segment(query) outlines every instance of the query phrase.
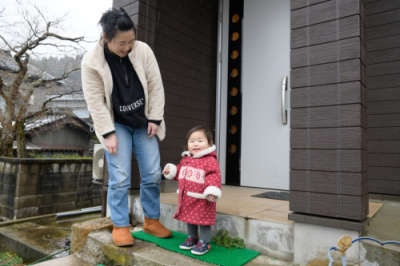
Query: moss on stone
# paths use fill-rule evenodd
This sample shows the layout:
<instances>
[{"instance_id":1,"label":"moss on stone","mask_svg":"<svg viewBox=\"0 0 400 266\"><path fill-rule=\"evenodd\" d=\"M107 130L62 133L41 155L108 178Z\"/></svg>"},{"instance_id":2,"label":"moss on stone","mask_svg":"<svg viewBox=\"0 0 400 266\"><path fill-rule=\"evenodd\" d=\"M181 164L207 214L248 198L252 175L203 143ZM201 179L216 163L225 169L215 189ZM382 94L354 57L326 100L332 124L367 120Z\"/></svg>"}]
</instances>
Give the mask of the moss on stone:
<instances>
[{"instance_id":1,"label":"moss on stone","mask_svg":"<svg viewBox=\"0 0 400 266\"><path fill-rule=\"evenodd\" d=\"M117 263L115 264L122 266L129 265L130 259L130 257L123 249L119 248L113 244L105 244L107 245L103 245L103 251L104 255L108 257L111 260L115 262Z\"/></svg>"}]
</instances>

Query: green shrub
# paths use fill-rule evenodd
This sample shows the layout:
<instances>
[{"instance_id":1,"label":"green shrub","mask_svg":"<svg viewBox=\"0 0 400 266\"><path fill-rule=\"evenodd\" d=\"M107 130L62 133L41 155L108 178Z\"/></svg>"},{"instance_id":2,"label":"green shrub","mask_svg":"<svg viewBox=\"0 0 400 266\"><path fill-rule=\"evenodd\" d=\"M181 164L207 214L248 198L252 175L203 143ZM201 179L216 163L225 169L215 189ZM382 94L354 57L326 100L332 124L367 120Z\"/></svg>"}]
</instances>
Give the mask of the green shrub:
<instances>
[{"instance_id":1,"label":"green shrub","mask_svg":"<svg viewBox=\"0 0 400 266\"><path fill-rule=\"evenodd\" d=\"M78 154L68 155L61 154L57 154L55 155L50 155L50 158L61 159L93 159L93 157L89 157L77 155Z\"/></svg>"},{"instance_id":2,"label":"green shrub","mask_svg":"<svg viewBox=\"0 0 400 266\"><path fill-rule=\"evenodd\" d=\"M36 158L40 159L43 158L47 158L46 156L39 154L34 153L32 152L28 152L27 155L32 158Z\"/></svg>"},{"instance_id":3,"label":"green shrub","mask_svg":"<svg viewBox=\"0 0 400 266\"><path fill-rule=\"evenodd\" d=\"M214 241L217 246L223 246L223 247L231 249L235 248L242 249L245 247L244 240L238 237L234 238L229 237L228 235L228 231L226 229L225 232L222 230L220 230L217 235L213 238L212 237L212 241Z\"/></svg>"},{"instance_id":4,"label":"green shrub","mask_svg":"<svg viewBox=\"0 0 400 266\"><path fill-rule=\"evenodd\" d=\"M5 253L0 253L0 265L5 266L19 265L23 263L23 262L22 258L15 254L13 254L9 252L3 252Z\"/></svg>"},{"instance_id":5,"label":"green shrub","mask_svg":"<svg viewBox=\"0 0 400 266\"><path fill-rule=\"evenodd\" d=\"M50 155L50 158L57 159L93 159L93 157L81 156L76 154L70 155L58 154L52 155L54 154ZM46 156L39 154L37 154L30 152L29 151L28 155L33 158L37 158L41 159L43 158L47 158Z\"/></svg>"}]
</instances>

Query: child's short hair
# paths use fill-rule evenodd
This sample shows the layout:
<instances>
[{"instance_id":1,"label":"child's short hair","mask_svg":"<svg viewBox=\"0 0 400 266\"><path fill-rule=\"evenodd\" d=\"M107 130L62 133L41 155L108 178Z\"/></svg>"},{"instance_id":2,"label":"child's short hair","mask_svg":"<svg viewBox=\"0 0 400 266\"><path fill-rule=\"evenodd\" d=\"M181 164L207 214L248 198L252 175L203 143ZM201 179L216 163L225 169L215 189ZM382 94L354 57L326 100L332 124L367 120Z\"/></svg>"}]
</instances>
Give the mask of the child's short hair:
<instances>
[{"instance_id":1,"label":"child's short hair","mask_svg":"<svg viewBox=\"0 0 400 266\"><path fill-rule=\"evenodd\" d=\"M196 126L189 130L189 131L186 136L185 143L185 149L187 152L188 148L188 141L192 133L199 131L202 131L205 135L209 144L212 144L213 142L213 137L211 132L208 128L201 126Z\"/></svg>"}]
</instances>

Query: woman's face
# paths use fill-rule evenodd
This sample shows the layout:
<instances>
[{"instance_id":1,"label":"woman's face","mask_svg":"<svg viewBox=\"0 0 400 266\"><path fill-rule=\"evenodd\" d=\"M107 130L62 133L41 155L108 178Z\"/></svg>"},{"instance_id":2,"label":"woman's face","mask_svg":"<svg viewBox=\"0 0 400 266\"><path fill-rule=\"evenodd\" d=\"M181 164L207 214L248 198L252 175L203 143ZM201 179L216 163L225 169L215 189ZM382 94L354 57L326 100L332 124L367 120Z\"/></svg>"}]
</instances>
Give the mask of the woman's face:
<instances>
[{"instance_id":1,"label":"woman's face","mask_svg":"<svg viewBox=\"0 0 400 266\"><path fill-rule=\"evenodd\" d=\"M126 57L128 54L132 49L135 43L135 38L136 38L133 28L132 30L126 31L121 31L117 30L117 32L114 38L110 41L104 33L103 32L103 36L108 46L108 49L113 53L121 57Z\"/></svg>"}]
</instances>

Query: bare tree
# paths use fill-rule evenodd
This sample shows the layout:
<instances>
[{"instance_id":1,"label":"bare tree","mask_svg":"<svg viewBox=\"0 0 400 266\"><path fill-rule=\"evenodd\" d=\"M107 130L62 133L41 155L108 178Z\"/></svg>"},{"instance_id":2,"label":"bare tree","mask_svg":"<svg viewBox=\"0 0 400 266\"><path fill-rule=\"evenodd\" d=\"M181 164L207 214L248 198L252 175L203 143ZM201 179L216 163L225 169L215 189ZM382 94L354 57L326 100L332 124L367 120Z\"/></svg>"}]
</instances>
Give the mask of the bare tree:
<instances>
[{"instance_id":1,"label":"bare tree","mask_svg":"<svg viewBox=\"0 0 400 266\"><path fill-rule=\"evenodd\" d=\"M14 75L10 75L11 79L5 82L0 75L0 96L4 99L5 105L4 111L0 109L0 120L2 129L0 141L0 156L13 157L13 140L17 139L17 155L19 158L26 157L26 148L24 127L27 119L39 116L48 111L47 104L52 100L63 95L75 92L77 90L71 90L50 98L43 102L40 110L32 113L27 112L29 101L35 89L45 84L62 80L67 78L71 73L80 68L74 68L66 70L62 76L47 78L40 75L34 77L27 75L30 66L29 62L31 57L37 56L38 47L49 47L65 54L82 53L85 49L79 44L84 41L84 37L67 37L57 33L61 30L66 16L50 19L43 8L37 6L34 2L30 1L14 0L17 7L17 14L12 16L12 20L8 20L3 18L0 22L0 45L10 50L13 55L13 59L17 65L17 70L14 70ZM1 13L7 18L7 8Z\"/></svg>"}]
</instances>

